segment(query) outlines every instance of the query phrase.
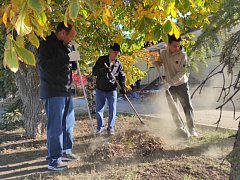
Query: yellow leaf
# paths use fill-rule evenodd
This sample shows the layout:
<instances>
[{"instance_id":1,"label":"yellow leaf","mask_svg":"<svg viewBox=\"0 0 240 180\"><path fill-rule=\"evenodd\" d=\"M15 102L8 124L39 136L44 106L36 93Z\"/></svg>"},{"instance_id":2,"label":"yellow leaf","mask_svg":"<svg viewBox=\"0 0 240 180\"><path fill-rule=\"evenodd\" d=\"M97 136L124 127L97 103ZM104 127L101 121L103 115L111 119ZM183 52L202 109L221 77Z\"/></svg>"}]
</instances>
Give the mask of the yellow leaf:
<instances>
[{"instance_id":1,"label":"yellow leaf","mask_svg":"<svg viewBox=\"0 0 240 180\"><path fill-rule=\"evenodd\" d=\"M113 17L113 13L111 9L108 9L106 8L105 12L107 16L112 18Z\"/></svg>"},{"instance_id":2,"label":"yellow leaf","mask_svg":"<svg viewBox=\"0 0 240 180\"><path fill-rule=\"evenodd\" d=\"M44 28L41 27L38 23L35 18L31 18L31 22L33 27L35 27L33 29L36 35L40 36L40 37L44 38L44 33L43 32Z\"/></svg>"},{"instance_id":3,"label":"yellow leaf","mask_svg":"<svg viewBox=\"0 0 240 180\"><path fill-rule=\"evenodd\" d=\"M122 42L124 38L121 34L118 34L114 36L113 41L118 43L121 44L122 44Z\"/></svg>"},{"instance_id":4,"label":"yellow leaf","mask_svg":"<svg viewBox=\"0 0 240 180\"><path fill-rule=\"evenodd\" d=\"M171 10L171 14L173 18L176 18L177 17L177 13L175 8L172 8Z\"/></svg>"},{"instance_id":5,"label":"yellow leaf","mask_svg":"<svg viewBox=\"0 0 240 180\"><path fill-rule=\"evenodd\" d=\"M112 4L112 0L104 0L103 2L108 5L111 5Z\"/></svg>"},{"instance_id":6,"label":"yellow leaf","mask_svg":"<svg viewBox=\"0 0 240 180\"><path fill-rule=\"evenodd\" d=\"M103 12L103 15L102 15L104 23L108 26L110 25L110 21L105 12Z\"/></svg>"},{"instance_id":7,"label":"yellow leaf","mask_svg":"<svg viewBox=\"0 0 240 180\"><path fill-rule=\"evenodd\" d=\"M94 17L96 18L97 17L102 13L102 9L100 9L94 13Z\"/></svg>"},{"instance_id":8,"label":"yellow leaf","mask_svg":"<svg viewBox=\"0 0 240 180\"><path fill-rule=\"evenodd\" d=\"M174 23L172 21L172 25L173 29L172 27L173 31L173 32L176 38L178 39L180 36L180 30L178 26Z\"/></svg>"},{"instance_id":9,"label":"yellow leaf","mask_svg":"<svg viewBox=\"0 0 240 180\"><path fill-rule=\"evenodd\" d=\"M18 35L23 36L30 33L32 29L32 28L28 26L25 24L25 20L27 12L27 8L26 3L22 5L22 8L17 18L17 20L15 24L14 23L14 27L16 30Z\"/></svg>"},{"instance_id":10,"label":"yellow leaf","mask_svg":"<svg viewBox=\"0 0 240 180\"><path fill-rule=\"evenodd\" d=\"M131 39L135 40L138 36L140 34L136 31L132 34L131 35Z\"/></svg>"},{"instance_id":11,"label":"yellow leaf","mask_svg":"<svg viewBox=\"0 0 240 180\"><path fill-rule=\"evenodd\" d=\"M23 4L23 0L11 0L11 2L12 8L14 12L19 12L20 10L20 8Z\"/></svg>"},{"instance_id":12,"label":"yellow leaf","mask_svg":"<svg viewBox=\"0 0 240 180\"><path fill-rule=\"evenodd\" d=\"M65 13L64 20L64 24L67 25L69 18L69 8L67 8Z\"/></svg>"},{"instance_id":13,"label":"yellow leaf","mask_svg":"<svg viewBox=\"0 0 240 180\"><path fill-rule=\"evenodd\" d=\"M6 9L3 15L2 20L5 26L7 26L8 20L9 14L10 16L11 5L8 5L6 8Z\"/></svg>"}]
</instances>

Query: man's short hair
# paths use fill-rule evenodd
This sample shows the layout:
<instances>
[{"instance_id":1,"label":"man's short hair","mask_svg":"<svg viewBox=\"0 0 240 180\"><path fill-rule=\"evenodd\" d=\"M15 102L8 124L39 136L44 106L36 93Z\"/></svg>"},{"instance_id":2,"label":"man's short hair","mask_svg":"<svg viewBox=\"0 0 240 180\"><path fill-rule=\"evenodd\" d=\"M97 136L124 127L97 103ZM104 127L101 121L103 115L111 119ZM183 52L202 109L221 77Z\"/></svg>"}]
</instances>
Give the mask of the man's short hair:
<instances>
[{"instance_id":1,"label":"man's short hair","mask_svg":"<svg viewBox=\"0 0 240 180\"><path fill-rule=\"evenodd\" d=\"M73 25L69 23L67 24L68 26L67 28L64 24L64 22L61 22L57 25L56 32L61 32L59 31L65 30L67 33L70 32L73 26Z\"/></svg>"},{"instance_id":2,"label":"man's short hair","mask_svg":"<svg viewBox=\"0 0 240 180\"><path fill-rule=\"evenodd\" d=\"M168 42L170 45L173 41L180 42L181 41L181 37L180 37L177 39L174 34L172 35L168 35Z\"/></svg>"}]
</instances>

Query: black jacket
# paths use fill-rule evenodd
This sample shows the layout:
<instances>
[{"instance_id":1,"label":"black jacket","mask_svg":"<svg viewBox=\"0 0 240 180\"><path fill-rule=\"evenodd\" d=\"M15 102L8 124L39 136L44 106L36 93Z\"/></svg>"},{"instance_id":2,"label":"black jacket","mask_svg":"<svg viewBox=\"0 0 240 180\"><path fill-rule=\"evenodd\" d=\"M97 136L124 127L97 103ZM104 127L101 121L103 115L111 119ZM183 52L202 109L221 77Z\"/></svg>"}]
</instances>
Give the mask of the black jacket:
<instances>
[{"instance_id":1,"label":"black jacket","mask_svg":"<svg viewBox=\"0 0 240 180\"><path fill-rule=\"evenodd\" d=\"M72 69L76 69L76 63L69 63L69 58L68 54L71 50L64 46L63 41L58 40L54 32L50 36L46 37L46 40L42 40L38 49L37 54L37 61L38 71L40 79L40 98L44 99L45 98L61 96L70 96L71 94L72 73Z\"/></svg>"},{"instance_id":2,"label":"black jacket","mask_svg":"<svg viewBox=\"0 0 240 180\"><path fill-rule=\"evenodd\" d=\"M97 76L96 85L97 89L99 89L105 91L109 91L116 90L117 86L116 81L115 83L114 78L112 78L111 74L104 64L105 62L109 68L110 65L109 60L109 56L100 56L95 65L93 68L93 75L96 76ZM125 77L123 69L123 67L120 61L116 60L113 66L111 66L111 71L112 73L118 81L121 88L125 88Z\"/></svg>"}]
</instances>

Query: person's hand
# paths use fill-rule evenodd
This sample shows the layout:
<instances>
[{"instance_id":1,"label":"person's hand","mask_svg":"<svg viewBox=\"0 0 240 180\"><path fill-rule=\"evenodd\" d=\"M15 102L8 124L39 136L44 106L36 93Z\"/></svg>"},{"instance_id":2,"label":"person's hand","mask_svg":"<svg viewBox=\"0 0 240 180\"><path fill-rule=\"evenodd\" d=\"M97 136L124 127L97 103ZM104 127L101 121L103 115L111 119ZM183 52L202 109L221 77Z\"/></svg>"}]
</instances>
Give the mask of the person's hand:
<instances>
[{"instance_id":1,"label":"person's hand","mask_svg":"<svg viewBox=\"0 0 240 180\"><path fill-rule=\"evenodd\" d=\"M80 56L79 51L73 51L68 54L69 58L70 63L71 62L75 61L79 61L80 60Z\"/></svg>"},{"instance_id":2,"label":"person's hand","mask_svg":"<svg viewBox=\"0 0 240 180\"><path fill-rule=\"evenodd\" d=\"M169 89L171 86L169 83L165 82L162 86L165 91L169 90Z\"/></svg>"},{"instance_id":3,"label":"person's hand","mask_svg":"<svg viewBox=\"0 0 240 180\"><path fill-rule=\"evenodd\" d=\"M154 61L153 64L153 65L158 68L163 64L159 61Z\"/></svg>"},{"instance_id":4,"label":"person's hand","mask_svg":"<svg viewBox=\"0 0 240 180\"><path fill-rule=\"evenodd\" d=\"M126 88L122 88L119 90L121 94L125 95L126 93Z\"/></svg>"},{"instance_id":5,"label":"person's hand","mask_svg":"<svg viewBox=\"0 0 240 180\"><path fill-rule=\"evenodd\" d=\"M104 73L108 73L111 74L111 69L109 68L103 68L101 69Z\"/></svg>"},{"instance_id":6,"label":"person's hand","mask_svg":"<svg viewBox=\"0 0 240 180\"><path fill-rule=\"evenodd\" d=\"M75 41L73 40L68 43L70 44L75 47L74 48L76 51L77 49L80 45Z\"/></svg>"}]
</instances>

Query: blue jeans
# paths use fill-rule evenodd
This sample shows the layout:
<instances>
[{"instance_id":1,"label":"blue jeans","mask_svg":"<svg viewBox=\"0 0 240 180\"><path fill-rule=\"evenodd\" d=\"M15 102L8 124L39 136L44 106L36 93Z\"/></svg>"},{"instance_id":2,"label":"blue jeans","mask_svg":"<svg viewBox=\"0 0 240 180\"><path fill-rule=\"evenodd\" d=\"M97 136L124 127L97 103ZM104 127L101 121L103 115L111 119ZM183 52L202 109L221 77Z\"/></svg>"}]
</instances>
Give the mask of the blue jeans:
<instances>
[{"instance_id":1,"label":"blue jeans","mask_svg":"<svg viewBox=\"0 0 240 180\"><path fill-rule=\"evenodd\" d=\"M56 164L60 161L63 154L63 153L70 154L72 150L73 144L73 131L75 120L72 98L69 96L63 96L61 97L53 97L45 99L44 98L45 104L45 109L47 116L48 120L47 127L47 141L48 155L47 159L48 161L48 165L52 166L56 166Z\"/></svg>"},{"instance_id":2,"label":"blue jeans","mask_svg":"<svg viewBox=\"0 0 240 180\"><path fill-rule=\"evenodd\" d=\"M105 105L106 99L108 104L109 109L108 116L108 129L110 130L114 130L115 121L116 117L116 113L117 95L117 90L109 91L104 91L97 89L96 92L96 112L97 126L97 130L102 130L104 127L104 116L103 118Z\"/></svg>"}]
</instances>

